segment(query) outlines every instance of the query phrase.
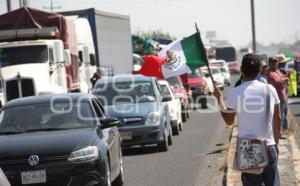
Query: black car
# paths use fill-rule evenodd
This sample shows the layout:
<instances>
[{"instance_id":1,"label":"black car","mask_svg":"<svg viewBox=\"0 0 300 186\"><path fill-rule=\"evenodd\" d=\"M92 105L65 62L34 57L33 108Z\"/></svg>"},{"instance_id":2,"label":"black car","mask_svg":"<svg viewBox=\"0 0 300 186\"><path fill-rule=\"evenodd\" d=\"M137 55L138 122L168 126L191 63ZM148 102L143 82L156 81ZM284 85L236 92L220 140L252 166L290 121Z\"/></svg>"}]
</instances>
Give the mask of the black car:
<instances>
[{"instance_id":1,"label":"black car","mask_svg":"<svg viewBox=\"0 0 300 186\"><path fill-rule=\"evenodd\" d=\"M112 180L117 185L123 185L123 166L121 146L121 139L117 127L119 120L106 117L101 103L94 97L88 94L60 94L53 95L30 97L13 100L6 104L0 112L0 166L8 179L12 186L29 185L74 186L95 185L102 185L106 186L111 185Z\"/></svg>"}]
</instances>

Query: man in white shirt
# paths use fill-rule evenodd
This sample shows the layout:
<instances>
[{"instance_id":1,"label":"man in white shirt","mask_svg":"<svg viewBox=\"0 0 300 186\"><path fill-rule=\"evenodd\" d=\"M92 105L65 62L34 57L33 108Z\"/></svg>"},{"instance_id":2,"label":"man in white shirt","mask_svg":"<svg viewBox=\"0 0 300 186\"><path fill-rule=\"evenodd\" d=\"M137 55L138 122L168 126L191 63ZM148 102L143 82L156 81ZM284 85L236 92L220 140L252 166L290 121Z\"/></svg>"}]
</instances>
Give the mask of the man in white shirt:
<instances>
[{"instance_id":1,"label":"man in white shirt","mask_svg":"<svg viewBox=\"0 0 300 186\"><path fill-rule=\"evenodd\" d=\"M257 186L264 183L267 186L280 186L280 181L277 167L278 151L278 142L280 135L280 101L274 87L265 83L259 82L256 78L261 69L261 64L258 57L254 54L246 54L242 60L241 71L244 81L243 85L233 88L229 93L226 102L226 107L225 105L222 93L216 88L214 92L214 95L217 99L220 106L221 114L227 125L232 125L234 121L235 116L237 116L239 137L249 137L265 139L268 146L269 164L265 169L263 173L259 175L256 174L242 173L242 181L244 186ZM266 85L270 87L270 109L268 118L266 118L265 106L267 101L267 89Z\"/></svg>"}]
</instances>

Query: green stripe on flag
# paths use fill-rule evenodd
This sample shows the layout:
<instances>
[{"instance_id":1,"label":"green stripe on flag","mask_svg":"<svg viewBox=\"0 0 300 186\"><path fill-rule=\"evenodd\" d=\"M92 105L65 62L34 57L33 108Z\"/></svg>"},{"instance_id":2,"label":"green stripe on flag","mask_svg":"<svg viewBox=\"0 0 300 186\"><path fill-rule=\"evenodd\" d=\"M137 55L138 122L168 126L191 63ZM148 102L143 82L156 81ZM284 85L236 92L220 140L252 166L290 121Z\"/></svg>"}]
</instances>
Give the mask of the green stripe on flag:
<instances>
[{"instance_id":1,"label":"green stripe on flag","mask_svg":"<svg viewBox=\"0 0 300 186\"><path fill-rule=\"evenodd\" d=\"M181 43L184 53L187 62L186 64L192 69L198 68L206 65L207 67L208 63L206 55L206 52L200 36L200 33L198 32L182 40Z\"/></svg>"}]
</instances>

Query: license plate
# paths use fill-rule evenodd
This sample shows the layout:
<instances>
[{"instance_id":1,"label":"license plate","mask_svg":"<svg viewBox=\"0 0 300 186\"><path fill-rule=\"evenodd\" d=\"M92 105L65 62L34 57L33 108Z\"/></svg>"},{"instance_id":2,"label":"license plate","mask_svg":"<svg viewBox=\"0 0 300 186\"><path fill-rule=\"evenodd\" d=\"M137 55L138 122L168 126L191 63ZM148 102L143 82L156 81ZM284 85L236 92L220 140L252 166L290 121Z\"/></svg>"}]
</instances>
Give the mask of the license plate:
<instances>
[{"instance_id":1,"label":"license plate","mask_svg":"<svg viewBox=\"0 0 300 186\"><path fill-rule=\"evenodd\" d=\"M121 132L120 134L122 139L124 140L128 140L132 139L132 137L131 132Z\"/></svg>"},{"instance_id":2,"label":"license plate","mask_svg":"<svg viewBox=\"0 0 300 186\"><path fill-rule=\"evenodd\" d=\"M22 180L22 184L28 184L45 183L46 181L46 172L45 170L41 170L39 171L34 171L22 172L21 174Z\"/></svg>"}]
</instances>

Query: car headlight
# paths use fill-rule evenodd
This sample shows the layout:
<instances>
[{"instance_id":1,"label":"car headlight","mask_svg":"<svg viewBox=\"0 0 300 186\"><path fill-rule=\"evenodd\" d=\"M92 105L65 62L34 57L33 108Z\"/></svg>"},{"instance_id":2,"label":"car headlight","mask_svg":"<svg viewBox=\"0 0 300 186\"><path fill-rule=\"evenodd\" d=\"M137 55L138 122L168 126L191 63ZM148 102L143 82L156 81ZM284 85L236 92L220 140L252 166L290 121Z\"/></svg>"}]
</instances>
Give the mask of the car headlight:
<instances>
[{"instance_id":1,"label":"car headlight","mask_svg":"<svg viewBox=\"0 0 300 186\"><path fill-rule=\"evenodd\" d=\"M145 124L148 125L159 125L160 123L160 113L158 112L150 112L147 117Z\"/></svg>"},{"instance_id":2,"label":"car headlight","mask_svg":"<svg viewBox=\"0 0 300 186\"><path fill-rule=\"evenodd\" d=\"M99 150L97 146L88 146L88 147L75 151L72 152L68 159L68 161L85 161L97 159L99 155Z\"/></svg>"}]
</instances>

